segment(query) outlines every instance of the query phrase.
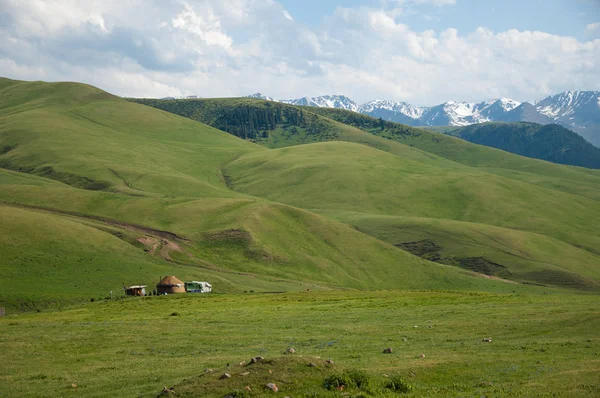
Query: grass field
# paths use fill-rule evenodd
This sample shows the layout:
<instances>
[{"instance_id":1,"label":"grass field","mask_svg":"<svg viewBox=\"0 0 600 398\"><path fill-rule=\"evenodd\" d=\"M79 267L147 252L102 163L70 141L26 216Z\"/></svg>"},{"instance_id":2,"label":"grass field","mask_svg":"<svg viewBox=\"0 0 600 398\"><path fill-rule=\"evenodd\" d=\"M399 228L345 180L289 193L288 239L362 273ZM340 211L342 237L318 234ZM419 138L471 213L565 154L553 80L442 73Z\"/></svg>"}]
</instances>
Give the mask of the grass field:
<instances>
[{"instance_id":1,"label":"grass field","mask_svg":"<svg viewBox=\"0 0 600 398\"><path fill-rule=\"evenodd\" d=\"M412 396L597 396L600 392L600 317L596 296L566 295L546 290L547 294L498 294L447 292L311 292L268 295L263 294L156 297L97 302L69 309L0 318L0 349L6 359L0 369L0 396L69 396L74 394L92 397L125 396L155 397L166 386L185 396L222 397L249 384L253 392L246 396L265 396L264 383L275 382L281 390L279 394L297 397L340 396L340 391L327 392L323 387L324 379L345 369L365 371L370 379L371 387L367 392L349 389L351 396L386 396L382 388L390 376L399 375L414 387ZM264 365L238 366L256 355L265 357ZM233 375L230 380L218 380L225 371ZM289 347L295 348L295 355L281 355ZM381 354L388 346L393 349L393 354ZM334 360L333 367L323 362L328 357ZM311 361L318 365L314 369L307 366ZM484 338L493 338L491 343L482 342Z\"/></svg>"}]
</instances>

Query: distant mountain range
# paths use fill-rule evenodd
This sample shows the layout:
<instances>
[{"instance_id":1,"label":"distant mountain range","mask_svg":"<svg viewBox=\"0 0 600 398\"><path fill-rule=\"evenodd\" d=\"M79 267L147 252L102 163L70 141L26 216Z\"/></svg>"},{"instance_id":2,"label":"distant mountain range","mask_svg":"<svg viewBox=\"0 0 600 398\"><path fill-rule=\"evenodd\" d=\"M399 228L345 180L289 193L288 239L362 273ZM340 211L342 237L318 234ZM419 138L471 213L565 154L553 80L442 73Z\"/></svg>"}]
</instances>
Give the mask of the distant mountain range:
<instances>
[{"instance_id":1,"label":"distant mountain range","mask_svg":"<svg viewBox=\"0 0 600 398\"><path fill-rule=\"evenodd\" d=\"M405 102L384 100L374 100L360 105L344 95L330 95L315 97L305 97L289 100L277 100L259 93L254 94L247 97L281 102L296 105L344 109L412 126L465 126L473 124L489 122L531 122L545 125L556 123L574 131L596 146L600 148L600 91L567 91L546 98L534 104L526 102L521 103L508 98L502 98L476 103L457 101L450 101L431 107L420 107Z\"/></svg>"}]
</instances>

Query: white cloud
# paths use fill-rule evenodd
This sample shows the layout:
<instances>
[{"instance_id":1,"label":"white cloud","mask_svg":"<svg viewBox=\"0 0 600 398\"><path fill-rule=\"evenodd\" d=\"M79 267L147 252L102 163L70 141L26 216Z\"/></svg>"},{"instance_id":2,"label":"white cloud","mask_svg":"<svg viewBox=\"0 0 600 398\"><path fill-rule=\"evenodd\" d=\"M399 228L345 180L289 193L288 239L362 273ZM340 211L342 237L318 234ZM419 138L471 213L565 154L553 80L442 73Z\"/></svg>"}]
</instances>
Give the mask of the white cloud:
<instances>
[{"instance_id":1,"label":"white cloud","mask_svg":"<svg viewBox=\"0 0 600 398\"><path fill-rule=\"evenodd\" d=\"M586 33L590 34L596 32L600 30L600 22L595 22L597 23L591 23L587 25L585 29Z\"/></svg>"},{"instance_id":2,"label":"white cloud","mask_svg":"<svg viewBox=\"0 0 600 398\"><path fill-rule=\"evenodd\" d=\"M339 8L314 29L296 22L279 3L272 0L194 0L180 1L146 0L91 0L85 3L72 0L0 0L0 35L4 38L0 50L0 70L8 76L21 79L76 80L93 84L119 95L136 96L198 95L206 97L243 95L258 91L279 98L326 94L345 94L360 102L376 98L398 99L424 105L436 104L450 99L479 100L502 96L529 99L568 89L600 89L600 39L584 41L542 32L513 30L494 32L484 27L465 33L453 29L420 32L413 30L401 9ZM441 5L455 2L428 0L430 4ZM411 0L413 4L426 0Z\"/></svg>"},{"instance_id":3,"label":"white cloud","mask_svg":"<svg viewBox=\"0 0 600 398\"><path fill-rule=\"evenodd\" d=\"M289 20L292 21L294 21L293 17L291 15L287 10L283 10L284 17Z\"/></svg>"},{"instance_id":4,"label":"white cloud","mask_svg":"<svg viewBox=\"0 0 600 398\"><path fill-rule=\"evenodd\" d=\"M183 2L184 10L177 14L172 20L172 26L176 28L183 29L196 35L207 44L220 46L226 49L231 48L232 40L227 34L223 33L219 19L215 15L212 9L209 7L204 8L203 13L197 13L190 4Z\"/></svg>"}]
</instances>

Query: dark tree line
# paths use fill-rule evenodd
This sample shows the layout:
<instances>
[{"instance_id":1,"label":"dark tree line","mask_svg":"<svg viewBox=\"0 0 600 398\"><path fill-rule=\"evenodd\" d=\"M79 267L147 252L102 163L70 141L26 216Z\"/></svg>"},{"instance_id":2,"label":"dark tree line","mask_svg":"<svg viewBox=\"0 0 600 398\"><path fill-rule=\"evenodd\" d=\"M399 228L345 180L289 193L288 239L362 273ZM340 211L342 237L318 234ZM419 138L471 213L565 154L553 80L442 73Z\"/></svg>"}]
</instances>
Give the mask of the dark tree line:
<instances>
[{"instance_id":1,"label":"dark tree line","mask_svg":"<svg viewBox=\"0 0 600 398\"><path fill-rule=\"evenodd\" d=\"M171 100L141 99L131 99L133 101L196 120L244 139L268 138L269 131L275 130L280 127L286 128L291 126L304 128L309 133L316 133L323 128L315 121L316 115L306 115L303 110L292 106L260 102L250 104L246 101L229 100L205 100L201 99Z\"/></svg>"},{"instance_id":2,"label":"dark tree line","mask_svg":"<svg viewBox=\"0 0 600 398\"><path fill-rule=\"evenodd\" d=\"M231 107L224 107L217 111L215 120L213 126L241 138L248 139L264 138L268 137L268 132L276 129L280 126L284 127L289 126L306 126L306 119L302 110L291 107L275 106L267 103L265 107L261 104L257 106L251 105L246 105Z\"/></svg>"},{"instance_id":3,"label":"dark tree line","mask_svg":"<svg viewBox=\"0 0 600 398\"><path fill-rule=\"evenodd\" d=\"M487 123L485 124L468 126L452 131L451 134L471 142L500 149L524 156L550 161L556 163L566 164L599 169L600 165L600 149L594 146L575 133L561 126L554 124L544 126L532 123Z\"/></svg>"}]
</instances>

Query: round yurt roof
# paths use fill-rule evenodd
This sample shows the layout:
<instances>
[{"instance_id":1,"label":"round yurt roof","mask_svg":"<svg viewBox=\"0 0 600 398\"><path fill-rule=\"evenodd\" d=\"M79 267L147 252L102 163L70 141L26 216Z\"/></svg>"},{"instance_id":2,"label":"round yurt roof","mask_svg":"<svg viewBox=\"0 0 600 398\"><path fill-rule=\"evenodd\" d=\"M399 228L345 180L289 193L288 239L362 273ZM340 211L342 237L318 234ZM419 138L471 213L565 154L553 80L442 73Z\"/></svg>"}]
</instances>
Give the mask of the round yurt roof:
<instances>
[{"instance_id":1,"label":"round yurt roof","mask_svg":"<svg viewBox=\"0 0 600 398\"><path fill-rule=\"evenodd\" d=\"M159 286L179 286L177 285L183 286L184 282L174 276L166 276L156 285Z\"/></svg>"}]
</instances>

